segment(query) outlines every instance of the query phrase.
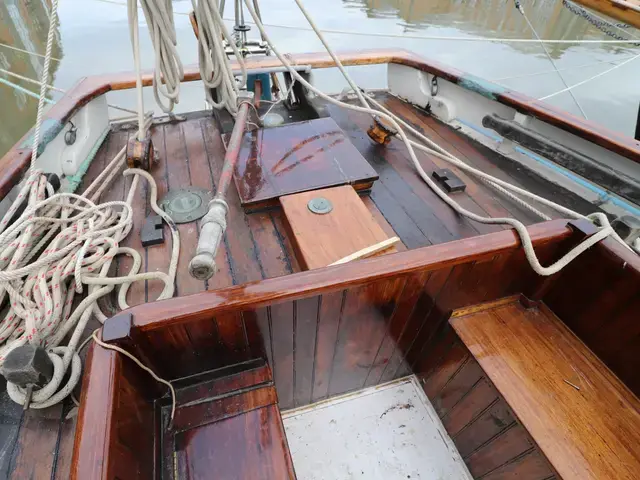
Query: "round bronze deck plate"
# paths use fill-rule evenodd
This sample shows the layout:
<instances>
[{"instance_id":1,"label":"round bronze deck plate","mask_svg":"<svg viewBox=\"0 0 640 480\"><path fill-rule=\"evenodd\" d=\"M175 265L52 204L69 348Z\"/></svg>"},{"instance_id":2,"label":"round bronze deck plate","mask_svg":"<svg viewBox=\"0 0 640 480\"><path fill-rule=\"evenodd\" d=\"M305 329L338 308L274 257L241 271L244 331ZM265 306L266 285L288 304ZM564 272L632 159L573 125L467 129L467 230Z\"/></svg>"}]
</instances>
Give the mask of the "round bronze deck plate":
<instances>
[{"instance_id":1,"label":"round bronze deck plate","mask_svg":"<svg viewBox=\"0 0 640 480\"><path fill-rule=\"evenodd\" d=\"M323 197L318 197L311 199L308 203L308 209L312 212L318 214L326 214L332 211L333 207L330 201Z\"/></svg>"},{"instance_id":2,"label":"round bronze deck plate","mask_svg":"<svg viewBox=\"0 0 640 480\"><path fill-rule=\"evenodd\" d=\"M189 223L197 220L203 217L208 211L208 204L212 197L210 191L196 187L187 187L187 188L172 190L164 197L160 203L160 207L169 215L176 224Z\"/></svg>"}]
</instances>

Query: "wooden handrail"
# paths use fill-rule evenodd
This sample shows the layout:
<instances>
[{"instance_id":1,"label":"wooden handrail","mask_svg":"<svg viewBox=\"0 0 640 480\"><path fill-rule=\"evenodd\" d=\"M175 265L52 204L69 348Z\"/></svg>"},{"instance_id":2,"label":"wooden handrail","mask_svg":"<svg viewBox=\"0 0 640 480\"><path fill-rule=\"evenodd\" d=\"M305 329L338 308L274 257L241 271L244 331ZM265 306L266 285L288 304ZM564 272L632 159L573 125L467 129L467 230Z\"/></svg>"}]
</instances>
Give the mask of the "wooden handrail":
<instances>
[{"instance_id":1,"label":"wooden handrail","mask_svg":"<svg viewBox=\"0 0 640 480\"><path fill-rule=\"evenodd\" d=\"M502 252L520 247L520 240L512 229L484 235L363 260L357 262L312 270L183 297L139 305L128 310L133 316L133 326L143 332L204 317L209 317L230 311L234 311L341 290L347 287L355 287L372 282L415 272L435 270L468 262L490 258ZM573 230L565 220L554 220L534 225L528 228L533 243L536 247L552 242L557 242L570 236Z\"/></svg>"}]
</instances>

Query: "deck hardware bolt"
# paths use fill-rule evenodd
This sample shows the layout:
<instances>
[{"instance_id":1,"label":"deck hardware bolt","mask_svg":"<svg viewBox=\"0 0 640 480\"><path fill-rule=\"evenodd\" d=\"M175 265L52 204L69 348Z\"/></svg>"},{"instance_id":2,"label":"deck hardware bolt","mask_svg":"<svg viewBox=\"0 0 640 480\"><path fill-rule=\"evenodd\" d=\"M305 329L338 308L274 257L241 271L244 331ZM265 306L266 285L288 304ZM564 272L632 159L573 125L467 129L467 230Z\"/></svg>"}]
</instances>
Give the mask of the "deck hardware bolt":
<instances>
[{"instance_id":1,"label":"deck hardware bolt","mask_svg":"<svg viewBox=\"0 0 640 480\"><path fill-rule=\"evenodd\" d=\"M329 200L323 197L318 197L311 199L308 203L308 209L312 212L316 214L327 214L333 210L333 206Z\"/></svg>"}]
</instances>

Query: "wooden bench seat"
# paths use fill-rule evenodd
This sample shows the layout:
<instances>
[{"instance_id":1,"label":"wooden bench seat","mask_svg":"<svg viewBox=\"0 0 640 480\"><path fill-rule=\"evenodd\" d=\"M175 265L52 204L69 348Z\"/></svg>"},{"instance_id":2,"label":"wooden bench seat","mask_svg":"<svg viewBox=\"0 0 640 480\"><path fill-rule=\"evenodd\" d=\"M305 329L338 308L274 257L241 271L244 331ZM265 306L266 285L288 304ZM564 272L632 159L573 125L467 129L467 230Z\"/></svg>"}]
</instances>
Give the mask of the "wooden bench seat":
<instances>
[{"instance_id":1,"label":"wooden bench seat","mask_svg":"<svg viewBox=\"0 0 640 480\"><path fill-rule=\"evenodd\" d=\"M270 369L264 362L254 361L247 364L227 367L219 370L216 377L195 382L183 387L176 381L177 406L172 428L164 434L164 473L166 477L179 479L218 478L245 480L257 478L278 480L285 479L296 479L277 401L277 396ZM163 407L167 415L170 404Z\"/></svg>"},{"instance_id":2,"label":"wooden bench seat","mask_svg":"<svg viewBox=\"0 0 640 480\"><path fill-rule=\"evenodd\" d=\"M566 479L640 479L640 401L544 304L527 310L517 301L479 309L455 312L449 322L459 338L480 366L486 377L496 389L560 477ZM456 382L455 376L464 375L461 367L459 375L454 375L448 382ZM439 393L439 403L446 402Z\"/></svg>"}]
</instances>

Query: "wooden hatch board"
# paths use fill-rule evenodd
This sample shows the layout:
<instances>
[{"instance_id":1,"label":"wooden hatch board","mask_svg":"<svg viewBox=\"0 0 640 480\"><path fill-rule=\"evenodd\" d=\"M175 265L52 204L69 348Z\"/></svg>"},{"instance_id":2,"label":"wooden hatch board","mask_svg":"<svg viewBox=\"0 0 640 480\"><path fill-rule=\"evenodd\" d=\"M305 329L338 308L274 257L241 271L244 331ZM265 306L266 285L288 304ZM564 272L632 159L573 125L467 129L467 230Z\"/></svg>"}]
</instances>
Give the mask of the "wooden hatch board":
<instances>
[{"instance_id":1,"label":"wooden hatch board","mask_svg":"<svg viewBox=\"0 0 640 480\"><path fill-rule=\"evenodd\" d=\"M378 176L374 170L351 142L348 135L339 127L333 119L328 117L290 124L274 128L259 129L245 134L234 174L234 179L242 206L248 211L277 206L279 197L310 190L348 184L359 190L369 190Z\"/></svg>"},{"instance_id":2,"label":"wooden hatch board","mask_svg":"<svg viewBox=\"0 0 640 480\"><path fill-rule=\"evenodd\" d=\"M285 222L298 260L302 268L307 270L326 266L364 248L374 245L389 238L351 186L346 185L338 187L317 190L281 197L280 202L285 215ZM332 202L332 210L325 214L314 214L308 207L309 200L322 197ZM377 254L394 253L397 249L393 246Z\"/></svg>"}]
</instances>

